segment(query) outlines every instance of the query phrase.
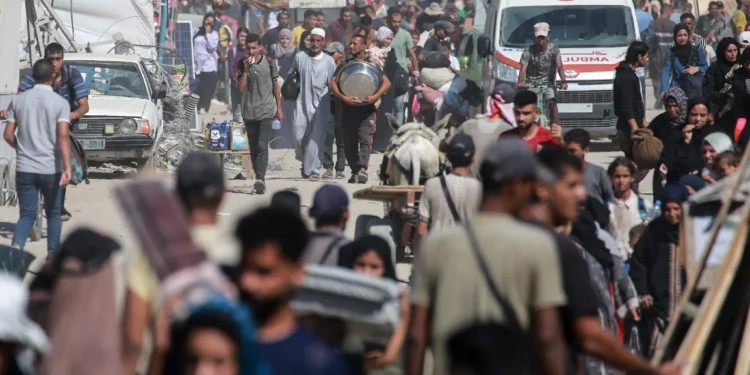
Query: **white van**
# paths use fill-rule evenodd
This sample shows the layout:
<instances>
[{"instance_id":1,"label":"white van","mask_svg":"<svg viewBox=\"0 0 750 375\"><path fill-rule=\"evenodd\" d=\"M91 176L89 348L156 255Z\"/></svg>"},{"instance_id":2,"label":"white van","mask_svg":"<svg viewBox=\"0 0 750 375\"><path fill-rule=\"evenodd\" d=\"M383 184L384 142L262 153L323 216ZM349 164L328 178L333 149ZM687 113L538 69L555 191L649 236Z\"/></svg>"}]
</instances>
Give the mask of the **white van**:
<instances>
[{"instance_id":1,"label":"white van","mask_svg":"<svg viewBox=\"0 0 750 375\"><path fill-rule=\"evenodd\" d=\"M520 65L519 61L524 49L534 44L533 24L544 21L550 25L550 42L560 48L568 89L556 91L561 125L564 131L573 128L584 128L596 137L615 135L616 119L613 102L613 83L616 66L624 59L628 45L639 37L632 0L492 0L488 10L484 34L490 38L496 54L485 67L484 77L493 78L495 83L506 82L513 84L517 81ZM637 72L643 81L644 70L640 68Z\"/></svg>"}]
</instances>

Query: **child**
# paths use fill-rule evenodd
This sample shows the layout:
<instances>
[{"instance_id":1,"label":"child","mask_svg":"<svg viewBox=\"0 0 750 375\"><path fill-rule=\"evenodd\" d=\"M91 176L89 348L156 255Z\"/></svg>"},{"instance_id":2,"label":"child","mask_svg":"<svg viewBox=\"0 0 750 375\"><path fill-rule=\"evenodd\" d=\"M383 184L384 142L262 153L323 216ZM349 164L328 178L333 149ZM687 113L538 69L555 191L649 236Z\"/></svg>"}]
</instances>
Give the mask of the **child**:
<instances>
[{"instance_id":1,"label":"child","mask_svg":"<svg viewBox=\"0 0 750 375\"><path fill-rule=\"evenodd\" d=\"M461 72L460 71L460 64L458 60L452 53L452 43L449 41L442 41L441 44L443 48L443 53L446 57L450 59L451 68L457 73Z\"/></svg>"},{"instance_id":2,"label":"child","mask_svg":"<svg viewBox=\"0 0 750 375\"><path fill-rule=\"evenodd\" d=\"M646 225L642 224L640 224L631 228L629 232L629 239L631 248L634 248L637 243L640 239L646 228Z\"/></svg>"},{"instance_id":3,"label":"child","mask_svg":"<svg viewBox=\"0 0 750 375\"><path fill-rule=\"evenodd\" d=\"M590 151L591 136L586 130L578 128L568 131L564 136L565 145L567 152L577 157L582 160L584 171L584 179L587 195L594 197L600 202L605 203L612 200L614 197L612 182L608 176L604 168L597 165L586 162L586 156Z\"/></svg>"},{"instance_id":4,"label":"child","mask_svg":"<svg viewBox=\"0 0 750 375\"><path fill-rule=\"evenodd\" d=\"M715 171L720 174L722 178L729 176L737 172L738 167L742 156L741 154L735 151L725 151L718 155L714 167Z\"/></svg>"}]
</instances>

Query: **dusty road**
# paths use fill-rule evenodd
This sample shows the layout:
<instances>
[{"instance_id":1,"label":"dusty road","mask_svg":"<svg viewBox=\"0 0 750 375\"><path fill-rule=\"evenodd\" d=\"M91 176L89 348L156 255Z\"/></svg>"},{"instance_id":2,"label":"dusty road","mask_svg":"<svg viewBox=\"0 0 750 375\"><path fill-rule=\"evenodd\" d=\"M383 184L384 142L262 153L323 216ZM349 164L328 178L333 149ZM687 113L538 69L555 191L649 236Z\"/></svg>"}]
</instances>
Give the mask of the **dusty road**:
<instances>
[{"instance_id":1,"label":"dusty road","mask_svg":"<svg viewBox=\"0 0 750 375\"><path fill-rule=\"evenodd\" d=\"M89 185L80 185L68 189L66 206L73 215L72 220L63 225L63 236L78 227L90 227L112 236L120 241L125 256L137 243L115 200L114 187L128 182L134 176L130 175L94 172ZM228 188L232 191L227 193L221 209L220 221L229 236L236 221L254 208L268 203L273 192L279 190L293 187L297 188L302 199L305 216L314 192L323 182L311 182L300 178L299 165L292 150L271 150L267 178L268 193L264 195L251 195L252 181L230 181ZM593 152L587 157L588 161L606 167L616 157L622 154L607 140L599 140L592 146ZM10 244L18 214L18 207L0 207L0 243ZM354 236L354 222L357 216L362 214L383 215L383 207L382 203L354 200L350 207L352 218L347 228L347 235ZM38 242L28 242L26 248L38 258L32 265L32 270L39 267L46 254L46 238ZM377 184L377 170L383 155L373 155L371 161L369 185ZM230 118L225 108L213 104L211 113L205 117L221 120ZM651 119L659 113L653 109L654 99L649 88L647 102L647 118ZM351 194L365 185L346 184L346 180L333 180L329 182L343 186ZM651 179L649 175L641 184L641 192L650 198L651 191ZM410 272L408 265L398 265L399 278L407 279ZM157 178L170 179L171 175L162 172Z\"/></svg>"}]
</instances>

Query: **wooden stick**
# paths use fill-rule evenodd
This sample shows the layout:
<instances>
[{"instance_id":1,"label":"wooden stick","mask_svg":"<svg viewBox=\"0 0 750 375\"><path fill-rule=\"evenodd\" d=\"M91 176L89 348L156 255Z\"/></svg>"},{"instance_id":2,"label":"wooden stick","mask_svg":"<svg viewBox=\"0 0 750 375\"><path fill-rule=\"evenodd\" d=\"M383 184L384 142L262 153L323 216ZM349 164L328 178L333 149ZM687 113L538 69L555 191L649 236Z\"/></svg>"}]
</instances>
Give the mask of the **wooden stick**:
<instances>
[{"instance_id":1,"label":"wooden stick","mask_svg":"<svg viewBox=\"0 0 750 375\"><path fill-rule=\"evenodd\" d=\"M657 349L652 361L655 364L661 363L665 347L669 346L669 342L672 341L676 327L679 322L678 316L682 314L683 310L690 302L690 298L695 291L705 268L708 258L715 242L721 227L728 215L732 204L745 176L750 156L750 147L747 147L744 151L735 180L732 184L730 193L724 196L720 210L713 224L707 241L704 246L700 261L697 265L695 274L690 278L688 283L681 296L679 306L676 310L674 316L670 317L670 324L665 334L665 338Z\"/></svg>"}]
</instances>

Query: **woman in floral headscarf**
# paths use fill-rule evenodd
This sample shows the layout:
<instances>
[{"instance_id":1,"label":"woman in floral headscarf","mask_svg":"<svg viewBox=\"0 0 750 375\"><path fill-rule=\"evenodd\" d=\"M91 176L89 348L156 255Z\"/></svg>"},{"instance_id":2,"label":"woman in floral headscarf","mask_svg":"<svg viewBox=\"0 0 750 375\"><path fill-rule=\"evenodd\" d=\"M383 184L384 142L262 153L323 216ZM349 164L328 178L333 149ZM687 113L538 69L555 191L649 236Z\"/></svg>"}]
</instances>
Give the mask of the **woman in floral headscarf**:
<instances>
[{"instance_id":1,"label":"woman in floral headscarf","mask_svg":"<svg viewBox=\"0 0 750 375\"><path fill-rule=\"evenodd\" d=\"M682 137L681 129L687 120L688 111L687 96L681 88L677 87L671 87L666 91L664 102L665 111L653 119L648 127L662 143L665 149L663 154L672 155L670 148ZM661 194L666 173L663 168L659 168L653 175L653 185L655 201Z\"/></svg>"}]
</instances>

